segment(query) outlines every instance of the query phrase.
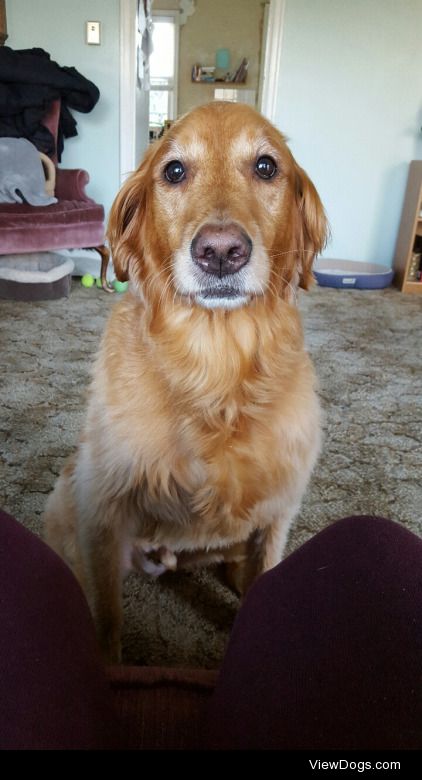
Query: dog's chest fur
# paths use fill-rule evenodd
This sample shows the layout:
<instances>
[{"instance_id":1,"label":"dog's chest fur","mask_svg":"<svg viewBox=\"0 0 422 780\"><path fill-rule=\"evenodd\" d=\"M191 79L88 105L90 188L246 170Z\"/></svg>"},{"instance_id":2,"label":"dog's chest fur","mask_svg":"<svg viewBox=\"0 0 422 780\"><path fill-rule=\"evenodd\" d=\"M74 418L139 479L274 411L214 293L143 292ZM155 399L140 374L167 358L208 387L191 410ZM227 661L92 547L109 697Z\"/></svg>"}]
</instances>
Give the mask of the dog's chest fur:
<instances>
[{"instance_id":1,"label":"dog's chest fur","mask_svg":"<svg viewBox=\"0 0 422 780\"><path fill-rule=\"evenodd\" d=\"M186 535L191 539L201 537L201 543L210 544L214 537L236 540L239 536L247 535L251 511L255 505L269 495L278 481L275 473L278 468L279 459L262 458L261 451L272 452L281 448L272 431L259 431L251 421L243 421L243 431L231 435L208 430L206 425L193 426L200 428L201 453L191 451L188 436L177 438L170 459L162 458L160 462L153 462L141 470L138 489L132 496L138 508L144 530L148 524L148 538L153 533L156 543L170 536L179 541Z\"/></svg>"},{"instance_id":2,"label":"dog's chest fur","mask_svg":"<svg viewBox=\"0 0 422 780\"><path fill-rule=\"evenodd\" d=\"M102 352L99 363L101 377L107 376L107 385L96 385L93 396L102 405L91 410L91 420L97 427L97 439L103 453L107 449L110 473L114 473L114 486L120 477L122 494L127 483L127 513L132 519L133 531L155 544L165 543L173 549L217 545L246 538L256 523L254 509L259 503L278 496L297 481L300 465L317 446L319 424L312 367L302 347L300 327L296 328L297 314L283 317L284 330L293 330L297 342L285 352L280 332L277 339L271 334L272 349L263 351L269 356L265 364L260 357L260 347L252 317L243 315L228 333L224 323L219 331L209 332L203 322L196 323L196 339L179 334L176 326L160 340L156 335L151 349L145 334L139 341L139 329L124 327L129 336L124 353L116 342L114 351ZM98 429L101 407L105 424L101 433ZM302 402L298 412L297 395L298 386L301 390ZM125 416L119 415L123 397L125 402ZM113 430L113 441L109 439L108 430ZM114 322L113 335L120 330ZM202 339L197 333L202 324Z\"/></svg>"}]
</instances>

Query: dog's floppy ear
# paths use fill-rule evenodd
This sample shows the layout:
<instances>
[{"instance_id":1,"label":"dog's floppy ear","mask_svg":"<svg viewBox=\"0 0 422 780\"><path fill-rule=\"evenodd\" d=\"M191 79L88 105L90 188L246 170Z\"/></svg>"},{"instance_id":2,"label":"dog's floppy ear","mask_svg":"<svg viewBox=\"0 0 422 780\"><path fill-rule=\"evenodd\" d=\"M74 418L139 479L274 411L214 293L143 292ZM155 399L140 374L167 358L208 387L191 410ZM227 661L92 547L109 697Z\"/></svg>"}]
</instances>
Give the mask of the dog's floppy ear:
<instances>
[{"instance_id":1,"label":"dog's floppy ear","mask_svg":"<svg viewBox=\"0 0 422 780\"><path fill-rule=\"evenodd\" d=\"M312 266L314 258L325 247L329 233L329 227L325 212L315 187L303 169L295 163L295 181L296 215L297 221L295 237L299 251L299 286L307 290L313 281Z\"/></svg>"},{"instance_id":2,"label":"dog's floppy ear","mask_svg":"<svg viewBox=\"0 0 422 780\"><path fill-rule=\"evenodd\" d=\"M150 180L150 168L152 160L155 156L156 149L150 147L138 169L126 180L114 201L109 217L107 235L110 245L115 273L118 281L126 281L129 276L129 266L131 258L135 257L139 260L142 253L140 235L144 221L147 203L147 191Z\"/></svg>"}]
</instances>

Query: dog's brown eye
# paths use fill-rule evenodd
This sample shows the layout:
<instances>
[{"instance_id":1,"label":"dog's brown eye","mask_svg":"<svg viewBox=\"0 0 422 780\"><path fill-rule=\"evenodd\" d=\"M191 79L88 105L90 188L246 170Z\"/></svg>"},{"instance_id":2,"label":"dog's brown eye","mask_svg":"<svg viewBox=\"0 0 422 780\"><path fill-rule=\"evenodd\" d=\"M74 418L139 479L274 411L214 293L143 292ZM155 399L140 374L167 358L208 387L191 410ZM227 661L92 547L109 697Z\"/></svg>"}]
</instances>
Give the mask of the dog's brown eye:
<instances>
[{"instance_id":1,"label":"dog's brown eye","mask_svg":"<svg viewBox=\"0 0 422 780\"><path fill-rule=\"evenodd\" d=\"M183 164L179 161L175 160L170 162L166 167L164 173L165 177L169 183L177 183L181 181L185 178L185 170Z\"/></svg>"},{"instance_id":2,"label":"dog's brown eye","mask_svg":"<svg viewBox=\"0 0 422 780\"><path fill-rule=\"evenodd\" d=\"M259 177L263 179L270 179L274 176L277 171L277 165L271 157L267 156L263 156L258 159L256 163L255 170Z\"/></svg>"}]
</instances>

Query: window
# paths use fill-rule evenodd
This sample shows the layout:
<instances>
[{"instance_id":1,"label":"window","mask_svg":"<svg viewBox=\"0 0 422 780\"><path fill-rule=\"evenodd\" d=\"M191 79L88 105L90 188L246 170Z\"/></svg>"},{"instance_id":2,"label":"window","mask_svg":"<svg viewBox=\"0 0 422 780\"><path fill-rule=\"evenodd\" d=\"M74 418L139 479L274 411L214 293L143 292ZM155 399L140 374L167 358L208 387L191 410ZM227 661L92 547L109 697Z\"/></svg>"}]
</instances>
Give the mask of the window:
<instances>
[{"instance_id":1,"label":"window","mask_svg":"<svg viewBox=\"0 0 422 780\"><path fill-rule=\"evenodd\" d=\"M153 51L150 57L150 94L149 117L150 131L162 126L166 119L175 119L177 114L177 72L179 27L178 26L178 12L153 13L153 30L152 35Z\"/></svg>"}]
</instances>

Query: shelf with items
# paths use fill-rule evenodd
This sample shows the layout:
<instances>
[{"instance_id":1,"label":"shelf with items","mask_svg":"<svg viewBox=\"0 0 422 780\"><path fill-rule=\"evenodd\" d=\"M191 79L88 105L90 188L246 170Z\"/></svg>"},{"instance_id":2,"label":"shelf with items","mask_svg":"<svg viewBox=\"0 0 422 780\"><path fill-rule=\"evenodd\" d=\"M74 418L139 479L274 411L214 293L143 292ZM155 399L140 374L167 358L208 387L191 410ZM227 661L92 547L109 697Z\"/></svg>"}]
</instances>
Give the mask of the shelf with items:
<instances>
[{"instance_id":1,"label":"shelf with items","mask_svg":"<svg viewBox=\"0 0 422 780\"><path fill-rule=\"evenodd\" d=\"M196 81L192 80L191 84L196 84L205 85L209 84L220 87L229 86L227 87L233 88L233 85L236 85L236 87L245 87L247 86L246 82L237 82L226 80L219 80L218 79L211 81L206 80L200 81Z\"/></svg>"},{"instance_id":2,"label":"shelf with items","mask_svg":"<svg viewBox=\"0 0 422 780\"><path fill-rule=\"evenodd\" d=\"M214 66L205 66L198 63L194 64L192 68L191 77L192 83L205 84L203 83L220 84L245 84L249 65L248 60L244 57L237 69L231 75L228 71L224 77L223 73L223 69L218 69Z\"/></svg>"},{"instance_id":3,"label":"shelf with items","mask_svg":"<svg viewBox=\"0 0 422 780\"><path fill-rule=\"evenodd\" d=\"M394 268L395 272L394 283L403 293L422 294L422 160L414 160L410 164L407 184L401 220L397 241L394 260Z\"/></svg>"},{"instance_id":4,"label":"shelf with items","mask_svg":"<svg viewBox=\"0 0 422 780\"><path fill-rule=\"evenodd\" d=\"M216 81L199 81L201 82L192 81L192 84L205 85L210 85L216 88L242 89L250 89L251 87L245 82L239 82L215 80Z\"/></svg>"}]
</instances>

